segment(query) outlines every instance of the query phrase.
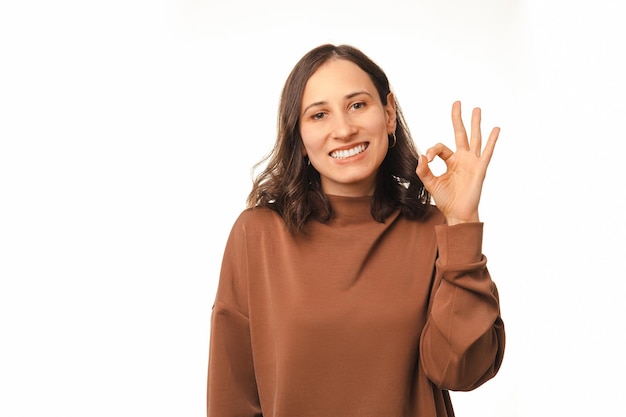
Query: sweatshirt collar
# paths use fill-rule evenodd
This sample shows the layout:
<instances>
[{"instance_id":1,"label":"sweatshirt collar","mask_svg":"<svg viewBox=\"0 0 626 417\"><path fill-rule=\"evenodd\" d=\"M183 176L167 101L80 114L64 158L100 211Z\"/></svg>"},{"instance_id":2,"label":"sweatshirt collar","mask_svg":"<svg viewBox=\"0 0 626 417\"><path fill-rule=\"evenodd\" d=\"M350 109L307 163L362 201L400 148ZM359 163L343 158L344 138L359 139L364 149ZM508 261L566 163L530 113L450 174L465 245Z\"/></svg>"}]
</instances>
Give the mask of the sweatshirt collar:
<instances>
[{"instance_id":1,"label":"sweatshirt collar","mask_svg":"<svg viewBox=\"0 0 626 417\"><path fill-rule=\"evenodd\" d=\"M333 211L332 218L330 224L344 225L360 223L373 222L374 220L371 213L372 196L356 197L349 197L334 195L326 195L329 201Z\"/></svg>"}]
</instances>

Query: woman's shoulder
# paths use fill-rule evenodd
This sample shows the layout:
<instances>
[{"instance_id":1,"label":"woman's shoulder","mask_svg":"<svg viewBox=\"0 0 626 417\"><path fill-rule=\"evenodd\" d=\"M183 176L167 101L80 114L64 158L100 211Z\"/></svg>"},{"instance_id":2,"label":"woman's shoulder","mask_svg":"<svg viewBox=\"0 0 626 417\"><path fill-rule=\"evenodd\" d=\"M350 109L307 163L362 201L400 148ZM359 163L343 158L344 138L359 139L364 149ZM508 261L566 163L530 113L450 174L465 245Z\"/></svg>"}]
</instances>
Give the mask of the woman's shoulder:
<instances>
[{"instance_id":1,"label":"woman's shoulder","mask_svg":"<svg viewBox=\"0 0 626 417\"><path fill-rule=\"evenodd\" d=\"M431 216L431 221L436 224L445 224L446 222L445 216L443 214L435 204L431 204L430 208L431 212L430 218Z\"/></svg>"},{"instance_id":2,"label":"woman's shoulder","mask_svg":"<svg viewBox=\"0 0 626 417\"><path fill-rule=\"evenodd\" d=\"M243 210L239 215L235 221L233 228L243 231L250 232L266 230L275 230L279 227L284 227L284 221L278 212L268 207L251 207Z\"/></svg>"},{"instance_id":3,"label":"woman's shoulder","mask_svg":"<svg viewBox=\"0 0 626 417\"><path fill-rule=\"evenodd\" d=\"M447 223L445 217L435 204L430 204L425 208L424 215L420 217L415 221L429 226L433 226Z\"/></svg>"}]
</instances>

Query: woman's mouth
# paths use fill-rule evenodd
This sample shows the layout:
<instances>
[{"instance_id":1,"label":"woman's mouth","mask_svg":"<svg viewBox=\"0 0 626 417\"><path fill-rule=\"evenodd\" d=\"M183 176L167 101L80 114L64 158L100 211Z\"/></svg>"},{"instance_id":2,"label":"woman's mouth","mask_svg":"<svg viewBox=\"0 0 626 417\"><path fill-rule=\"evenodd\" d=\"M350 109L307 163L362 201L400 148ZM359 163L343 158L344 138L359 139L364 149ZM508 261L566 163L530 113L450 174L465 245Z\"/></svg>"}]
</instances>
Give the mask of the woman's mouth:
<instances>
[{"instance_id":1,"label":"woman's mouth","mask_svg":"<svg viewBox=\"0 0 626 417\"><path fill-rule=\"evenodd\" d=\"M368 147L368 143L363 143L349 149L335 150L329 154L332 158L337 159L345 159L359 154L365 151Z\"/></svg>"}]
</instances>

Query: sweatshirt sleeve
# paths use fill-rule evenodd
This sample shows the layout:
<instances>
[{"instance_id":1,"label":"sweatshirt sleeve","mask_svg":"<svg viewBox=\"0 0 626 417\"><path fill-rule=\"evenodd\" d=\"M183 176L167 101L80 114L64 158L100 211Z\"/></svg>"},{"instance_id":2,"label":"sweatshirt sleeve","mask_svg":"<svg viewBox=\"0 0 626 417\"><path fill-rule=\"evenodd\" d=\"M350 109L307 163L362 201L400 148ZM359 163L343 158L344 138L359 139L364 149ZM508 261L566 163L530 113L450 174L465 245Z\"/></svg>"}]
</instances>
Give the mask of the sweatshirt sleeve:
<instances>
[{"instance_id":1,"label":"sweatshirt sleeve","mask_svg":"<svg viewBox=\"0 0 626 417\"><path fill-rule=\"evenodd\" d=\"M226 244L215 302L212 310L207 391L207 417L257 417L262 416L254 371L247 303L247 261L244 229L236 223Z\"/></svg>"},{"instance_id":2,"label":"sweatshirt sleeve","mask_svg":"<svg viewBox=\"0 0 626 417\"><path fill-rule=\"evenodd\" d=\"M442 225L435 226L439 253L436 263L436 275L430 300L429 315L421 336L420 349L420 356L424 370L429 379L441 389L461 391L468 391L476 388L496 375L502 362L505 344L504 324L500 316L499 299L497 289L486 267L486 258L482 253L483 223L470 223L452 226Z\"/></svg>"}]
</instances>

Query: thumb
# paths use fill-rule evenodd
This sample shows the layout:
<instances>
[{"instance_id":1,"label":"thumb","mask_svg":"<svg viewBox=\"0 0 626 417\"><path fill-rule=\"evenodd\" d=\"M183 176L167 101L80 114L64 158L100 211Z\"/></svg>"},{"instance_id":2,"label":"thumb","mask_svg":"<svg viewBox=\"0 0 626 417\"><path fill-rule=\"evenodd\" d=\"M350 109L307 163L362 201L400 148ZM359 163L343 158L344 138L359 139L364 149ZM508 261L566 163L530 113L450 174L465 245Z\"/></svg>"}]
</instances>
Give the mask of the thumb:
<instances>
[{"instance_id":1,"label":"thumb","mask_svg":"<svg viewBox=\"0 0 626 417\"><path fill-rule=\"evenodd\" d=\"M418 164L416 169L416 173L426 188L429 189L431 184L436 178L428 165L428 158L424 155L420 155L418 160Z\"/></svg>"}]
</instances>

